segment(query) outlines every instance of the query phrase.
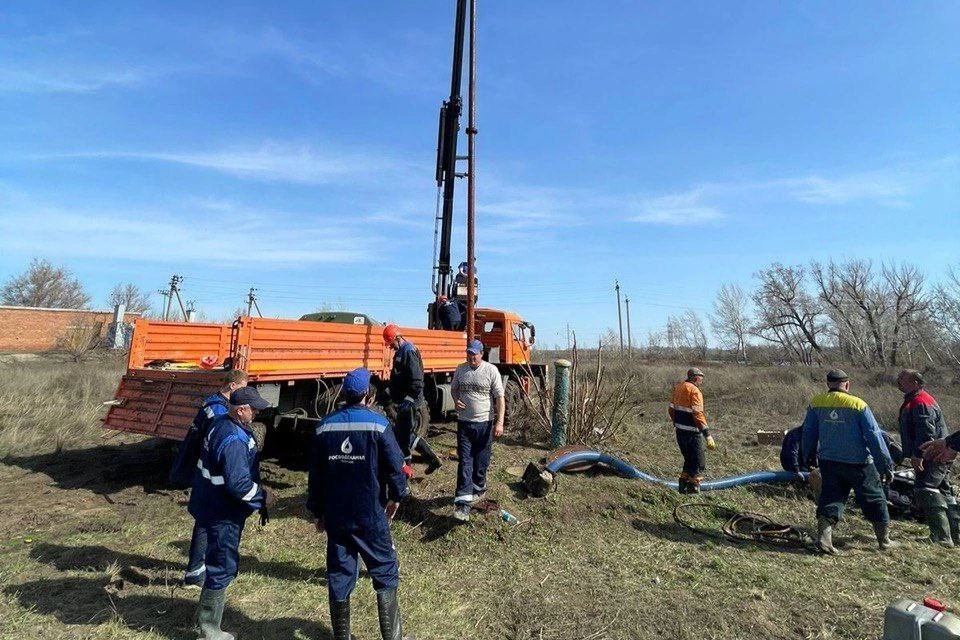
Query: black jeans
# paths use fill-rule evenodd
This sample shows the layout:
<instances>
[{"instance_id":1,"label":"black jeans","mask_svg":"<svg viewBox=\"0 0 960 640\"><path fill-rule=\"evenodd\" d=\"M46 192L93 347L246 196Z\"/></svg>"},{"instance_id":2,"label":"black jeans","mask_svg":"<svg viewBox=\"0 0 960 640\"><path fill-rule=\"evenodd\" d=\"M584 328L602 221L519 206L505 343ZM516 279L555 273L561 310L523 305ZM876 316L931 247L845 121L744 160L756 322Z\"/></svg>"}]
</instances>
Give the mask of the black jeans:
<instances>
[{"instance_id":1,"label":"black jeans","mask_svg":"<svg viewBox=\"0 0 960 640\"><path fill-rule=\"evenodd\" d=\"M679 448L683 458L683 473L692 478L698 478L706 468L705 446L704 439L700 432L696 432L676 429L676 437Z\"/></svg>"},{"instance_id":2,"label":"black jeans","mask_svg":"<svg viewBox=\"0 0 960 640\"><path fill-rule=\"evenodd\" d=\"M854 492L856 500L867 520L874 523L884 523L889 521L889 516L886 498L878 471L873 463L854 464L820 459L822 487L817 509L817 517L824 516L835 524L842 516L851 488Z\"/></svg>"}]
</instances>

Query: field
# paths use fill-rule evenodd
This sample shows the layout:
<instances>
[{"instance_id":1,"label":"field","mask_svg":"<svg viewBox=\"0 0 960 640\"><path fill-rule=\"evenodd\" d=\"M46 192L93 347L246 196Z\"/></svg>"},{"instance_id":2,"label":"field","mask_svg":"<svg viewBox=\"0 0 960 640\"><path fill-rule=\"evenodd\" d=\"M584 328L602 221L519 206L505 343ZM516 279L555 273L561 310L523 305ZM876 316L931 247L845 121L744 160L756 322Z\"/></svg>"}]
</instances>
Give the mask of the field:
<instances>
[{"instance_id":1,"label":"field","mask_svg":"<svg viewBox=\"0 0 960 640\"><path fill-rule=\"evenodd\" d=\"M905 544L893 553L878 553L868 524L852 508L837 534L845 554L837 558L725 539L713 521L714 536L699 535L673 522L673 509L685 499L674 492L600 471L561 476L558 491L545 499L525 498L509 469L543 457L547 450L515 442L509 435L494 448L492 495L521 521L511 526L490 515L456 527L450 517L456 462L450 459L437 474L414 484L414 498L403 506L393 529L401 563L401 600L406 632L421 640L482 638L590 640L635 638L718 639L879 639L884 607L895 598L934 596L954 605L960 585L960 550L948 552L921 541L925 528L914 522L894 522L893 536ZM102 440L100 401L111 398L121 371L119 362L60 363L43 360L0 364L0 638L189 638L197 594L178 587L191 525L185 510L186 492L165 488L167 449L159 442L121 435ZM243 536L241 575L231 588L223 626L243 639L330 638L324 565L324 538L316 534L303 505L307 477L296 461L269 459L264 466L265 481L280 495L271 523L262 529L252 517ZM778 467L776 447L756 446L755 430L798 425L809 397L823 388L823 372L796 368L746 368L708 366L704 393L719 449L708 456L708 477ZM637 364L631 423L610 449L644 471L673 478L679 467L679 454L664 415L667 394L684 367ZM809 528L814 527L814 505L791 487L758 486L707 494L704 500ZM894 429L899 397L891 371L853 372L853 392L866 398L885 427ZM370 580L362 580L354 596L354 632L360 640L379 638ZM927 383L955 429L960 418L960 389L949 374L940 374ZM454 448L452 424L443 424L431 441L446 455Z\"/></svg>"}]
</instances>

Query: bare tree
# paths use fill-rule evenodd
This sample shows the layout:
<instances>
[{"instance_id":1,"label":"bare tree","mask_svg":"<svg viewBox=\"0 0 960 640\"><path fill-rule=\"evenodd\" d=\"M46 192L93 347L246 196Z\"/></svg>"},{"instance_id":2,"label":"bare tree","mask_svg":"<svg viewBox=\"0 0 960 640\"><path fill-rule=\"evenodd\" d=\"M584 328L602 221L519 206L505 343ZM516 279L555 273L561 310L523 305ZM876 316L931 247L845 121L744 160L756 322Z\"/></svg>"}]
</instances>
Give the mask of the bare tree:
<instances>
[{"instance_id":1,"label":"bare tree","mask_svg":"<svg viewBox=\"0 0 960 640\"><path fill-rule=\"evenodd\" d=\"M103 346L103 321L94 321L87 317L78 314L59 338L58 347L72 357L75 362L80 362L90 353Z\"/></svg>"},{"instance_id":2,"label":"bare tree","mask_svg":"<svg viewBox=\"0 0 960 640\"><path fill-rule=\"evenodd\" d=\"M707 356L707 337L703 322L698 314L693 309L688 309L680 316L669 316L667 325L668 344L673 353L685 359L692 358L698 360L705 360Z\"/></svg>"},{"instance_id":3,"label":"bare tree","mask_svg":"<svg viewBox=\"0 0 960 640\"><path fill-rule=\"evenodd\" d=\"M125 306L127 312L145 314L151 310L152 306L149 294L143 291L133 283L120 284L119 283L114 286L109 295L107 300L109 307L114 307L121 304Z\"/></svg>"},{"instance_id":4,"label":"bare tree","mask_svg":"<svg viewBox=\"0 0 960 640\"><path fill-rule=\"evenodd\" d=\"M905 338L909 336L909 327L921 316L926 314L930 307L930 302L925 293L923 274L914 266L905 264L898 266L891 264L883 267L883 278L887 286L892 308L892 325L890 332L889 364L897 367L900 350Z\"/></svg>"},{"instance_id":5,"label":"bare tree","mask_svg":"<svg viewBox=\"0 0 960 640\"><path fill-rule=\"evenodd\" d=\"M751 329L751 334L766 341L779 345L788 357L794 357L806 364L823 361L823 346L821 342L825 329L825 317L822 306L817 297L810 294L805 288L806 273L803 265L790 267L775 263L754 275L759 281L759 286L752 296L757 312L756 322Z\"/></svg>"},{"instance_id":6,"label":"bare tree","mask_svg":"<svg viewBox=\"0 0 960 640\"><path fill-rule=\"evenodd\" d=\"M820 301L824 303L831 321L831 329L843 354L859 365L883 364L886 356L884 324L890 301L876 277L869 261L853 260L838 265L831 260L827 265L811 262L810 272L817 287Z\"/></svg>"},{"instance_id":7,"label":"bare tree","mask_svg":"<svg viewBox=\"0 0 960 640\"><path fill-rule=\"evenodd\" d=\"M86 308L90 301L90 297L84 289L82 284L68 271L63 267L56 267L48 260L34 258L26 272L7 281L0 290L0 302L6 305L19 306L76 309Z\"/></svg>"},{"instance_id":8,"label":"bare tree","mask_svg":"<svg viewBox=\"0 0 960 640\"><path fill-rule=\"evenodd\" d=\"M746 340L750 325L750 320L747 310L747 296L737 284L723 284L713 304L713 312L710 316L710 321L713 332L722 348L736 350L738 361L746 364L747 360L746 347Z\"/></svg>"},{"instance_id":9,"label":"bare tree","mask_svg":"<svg viewBox=\"0 0 960 640\"><path fill-rule=\"evenodd\" d=\"M939 349L948 360L955 366L960 366L960 264L948 269L946 280L937 285L933 292L931 308L931 315L939 332Z\"/></svg>"}]
</instances>

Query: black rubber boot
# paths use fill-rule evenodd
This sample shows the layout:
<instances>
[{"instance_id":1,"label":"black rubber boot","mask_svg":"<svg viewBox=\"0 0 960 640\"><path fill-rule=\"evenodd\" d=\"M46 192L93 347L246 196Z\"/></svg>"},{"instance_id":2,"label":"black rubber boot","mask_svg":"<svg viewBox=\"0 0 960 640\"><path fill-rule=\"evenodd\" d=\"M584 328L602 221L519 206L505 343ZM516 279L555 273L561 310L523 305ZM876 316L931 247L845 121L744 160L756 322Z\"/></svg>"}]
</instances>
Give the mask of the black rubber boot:
<instances>
[{"instance_id":1,"label":"black rubber boot","mask_svg":"<svg viewBox=\"0 0 960 640\"><path fill-rule=\"evenodd\" d=\"M330 613L334 640L352 640L353 637L350 632L350 600L339 601L330 599L329 603Z\"/></svg>"},{"instance_id":2,"label":"black rubber boot","mask_svg":"<svg viewBox=\"0 0 960 640\"><path fill-rule=\"evenodd\" d=\"M948 514L948 505L946 497L938 491L933 491L921 488L922 504L926 520L930 530L930 541L948 548L954 546Z\"/></svg>"},{"instance_id":3,"label":"black rubber boot","mask_svg":"<svg viewBox=\"0 0 960 640\"><path fill-rule=\"evenodd\" d=\"M234 640L234 636L221 630L221 624L225 601L226 588L217 590L204 588L201 592L197 615L197 624L204 640Z\"/></svg>"},{"instance_id":4,"label":"black rubber boot","mask_svg":"<svg viewBox=\"0 0 960 640\"><path fill-rule=\"evenodd\" d=\"M415 640L410 637L404 637L402 633L402 627L400 617L398 596L396 589L389 589L377 593L377 603L379 623L382 640Z\"/></svg>"},{"instance_id":5,"label":"black rubber boot","mask_svg":"<svg viewBox=\"0 0 960 640\"><path fill-rule=\"evenodd\" d=\"M873 523L873 526L880 551L899 547L900 543L889 538L889 522L882 522L880 523Z\"/></svg>"},{"instance_id":6,"label":"black rubber boot","mask_svg":"<svg viewBox=\"0 0 960 640\"><path fill-rule=\"evenodd\" d=\"M425 470L425 475L429 475L441 468L442 462L432 449L427 441L423 438L419 438L415 446L415 450L427 461L427 467Z\"/></svg>"},{"instance_id":7,"label":"black rubber boot","mask_svg":"<svg viewBox=\"0 0 960 640\"><path fill-rule=\"evenodd\" d=\"M818 519L817 542L817 546L820 551L826 554L833 555L839 555L838 550L833 546L832 537L832 528L833 524L830 519L825 516L820 516Z\"/></svg>"}]
</instances>

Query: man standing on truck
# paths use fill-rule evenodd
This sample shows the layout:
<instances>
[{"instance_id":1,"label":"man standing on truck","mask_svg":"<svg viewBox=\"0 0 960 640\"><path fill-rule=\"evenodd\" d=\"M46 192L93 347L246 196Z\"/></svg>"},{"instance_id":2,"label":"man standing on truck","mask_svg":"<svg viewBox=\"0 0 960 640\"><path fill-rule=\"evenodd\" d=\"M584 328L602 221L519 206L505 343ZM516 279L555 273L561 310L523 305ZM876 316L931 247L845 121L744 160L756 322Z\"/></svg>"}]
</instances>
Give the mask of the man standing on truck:
<instances>
[{"instance_id":1,"label":"man standing on truck","mask_svg":"<svg viewBox=\"0 0 960 640\"><path fill-rule=\"evenodd\" d=\"M461 313L459 307L448 299L446 295L440 295L437 300L437 313L440 325L443 330L460 330L461 326Z\"/></svg>"},{"instance_id":2,"label":"man standing on truck","mask_svg":"<svg viewBox=\"0 0 960 640\"><path fill-rule=\"evenodd\" d=\"M482 498L486 490L486 476L492 452L492 439L503 434L505 410L504 386L500 372L495 366L483 359L483 344L478 340L470 340L467 345L465 363L459 365L455 371L450 389L458 412L457 432L458 478L454 501L454 519L465 522L469 520L471 505Z\"/></svg>"},{"instance_id":3,"label":"man standing on truck","mask_svg":"<svg viewBox=\"0 0 960 640\"><path fill-rule=\"evenodd\" d=\"M342 385L342 393L347 406L324 418L318 425L311 454L308 482L307 508L316 518L316 532L328 534L326 558L330 612L334 640L350 640L350 597L358 578L358 556L362 558L377 594L378 616L382 637L386 640L400 640L402 634L397 591L399 580L399 563L391 537L390 524L402 499L409 493L402 452L386 417L370 408L376 393L370 387L370 372L362 367L348 373Z\"/></svg>"},{"instance_id":4,"label":"man standing on truck","mask_svg":"<svg viewBox=\"0 0 960 640\"><path fill-rule=\"evenodd\" d=\"M260 484L259 454L257 443L250 426L257 414L270 406L253 387L244 387L231 392L229 412L217 418L211 426L203 445L188 508L200 526L204 528L207 540L206 571L197 614L197 623L205 640L231 640L235 637L221 630L226 588L238 573L240 539L247 517L256 511L269 509L275 500L273 494Z\"/></svg>"},{"instance_id":5,"label":"man standing on truck","mask_svg":"<svg viewBox=\"0 0 960 640\"><path fill-rule=\"evenodd\" d=\"M184 439L179 446L169 477L171 484L179 488L188 488L192 486L203 444L210 427L216 418L228 412L230 393L247 385L248 379L246 372L239 370L231 370L224 375L219 391L204 399ZM204 581L205 566L204 561L207 544L205 529L195 521L190 544L188 562L183 581L185 587L200 588Z\"/></svg>"},{"instance_id":6,"label":"man standing on truck","mask_svg":"<svg viewBox=\"0 0 960 640\"><path fill-rule=\"evenodd\" d=\"M704 411L704 401L700 387L704 378L703 372L698 368L689 368L686 380L676 385L673 389L668 409L668 413L674 425L677 443L683 458L683 467L678 481L679 493L699 493L702 479L702 473L706 467L706 458L704 447L711 450L715 449L716 445L710 433Z\"/></svg>"},{"instance_id":7,"label":"man standing on truck","mask_svg":"<svg viewBox=\"0 0 960 640\"><path fill-rule=\"evenodd\" d=\"M389 384L389 393L392 401L396 406L395 435L408 464L412 457L411 450L415 450L423 456L427 463L425 474L430 475L442 466L442 462L434 452L425 438L415 434L415 427L420 408L424 401L423 391L424 379L422 359L416 346L401 335L399 326L390 323L383 330L383 342L395 350Z\"/></svg>"}]
</instances>

